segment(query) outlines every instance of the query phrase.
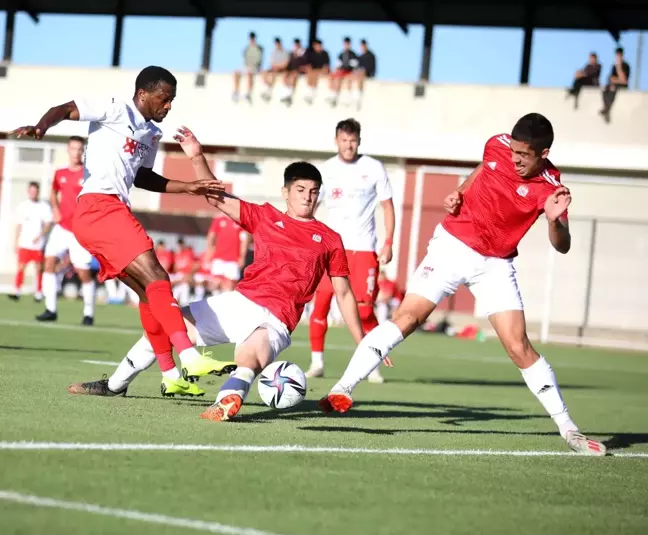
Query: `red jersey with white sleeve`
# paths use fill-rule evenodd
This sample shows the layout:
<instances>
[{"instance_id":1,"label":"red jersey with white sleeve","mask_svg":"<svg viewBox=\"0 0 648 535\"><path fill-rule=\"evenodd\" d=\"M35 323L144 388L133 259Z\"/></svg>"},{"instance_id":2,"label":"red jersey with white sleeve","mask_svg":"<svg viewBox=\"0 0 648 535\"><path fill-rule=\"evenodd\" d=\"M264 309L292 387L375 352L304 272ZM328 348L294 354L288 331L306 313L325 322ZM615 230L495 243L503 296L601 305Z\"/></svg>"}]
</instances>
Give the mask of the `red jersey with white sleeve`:
<instances>
[{"instance_id":1,"label":"red jersey with white sleeve","mask_svg":"<svg viewBox=\"0 0 648 535\"><path fill-rule=\"evenodd\" d=\"M166 249L156 249L155 253L161 266L162 266L167 273L171 273L174 265L175 255L173 251L165 248Z\"/></svg>"},{"instance_id":2,"label":"red jersey with white sleeve","mask_svg":"<svg viewBox=\"0 0 648 535\"><path fill-rule=\"evenodd\" d=\"M340 235L316 219L305 221L297 220L280 211L269 204L258 205L241 201L240 216L240 226L254 236L254 261L245 271L243 280L238 284L236 290L255 303L266 308L284 324L291 333L295 329L301 317L305 305L310 302L321 279L325 273L332 277L348 276L349 272L345 250Z\"/></svg>"},{"instance_id":3,"label":"red jersey with white sleeve","mask_svg":"<svg viewBox=\"0 0 648 535\"><path fill-rule=\"evenodd\" d=\"M81 121L90 121L85 158L85 177L81 195L92 193L117 195L126 205L130 206L129 193L140 167L153 168L162 132L152 121L146 121L133 102L123 102L112 98L94 102L79 99L74 101L79 111Z\"/></svg>"},{"instance_id":4,"label":"red jersey with white sleeve","mask_svg":"<svg viewBox=\"0 0 648 535\"><path fill-rule=\"evenodd\" d=\"M174 272L185 275L192 274L196 260L195 254L192 248L188 247L180 251L175 254L174 267Z\"/></svg>"},{"instance_id":5,"label":"red jersey with white sleeve","mask_svg":"<svg viewBox=\"0 0 648 535\"><path fill-rule=\"evenodd\" d=\"M377 244L375 214L378 202L392 199L392 189L386 170L381 162L369 156L361 155L353 163L345 162L337 155L324 162L321 168L323 181L319 196L320 202L324 203L327 212L325 218L326 224L341 235L345 248L350 251L368 251L375 252Z\"/></svg>"},{"instance_id":6,"label":"red jersey with white sleeve","mask_svg":"<svg viewBox=\"0 0 648 535\"><path fill-rule=\"evenodd\" d=\"M227 262L238 262L240 258L241 239L243 231L240 225L225 215L220 215L213 218L210 228L208 232L216 234L216 243L213 258Z\"/></svg>"},{"instance_id":7,"label":"red jersey with white sleeve","mask_svg":"<svg viewBox=\"0 0 648 535\"><path fill-rule=\"evenodd\" d=\"M72 221L77 204L77 198L81 191L83 186L84 176L84 168L82 167L77 170L72 170L68 168L58 169L55 173L52 185L52 189L58 196L61 218L58 224L66 230L72 232Z\"/></svg>"},{"instance_id":8,"label":"red jersey with white sleeve","mask_svg":"<svg viewBox=\"0 0 648 535\"><path fill-rule=\"evenodd\" d=\"M489 139L485 146L482 170L464 194L458 215L447 215L442 222L442 226L452 235L482 255L491 257L508 258L516 256L518 244L532 226L544 211L544 206L548 197L561 187L559 170L547 160L546 166L537 176L522 178L516 173L511 154L511 137L507 134L500 134ZM561 218L567 219L567 212Z\"/></svg>"}]
</instances>

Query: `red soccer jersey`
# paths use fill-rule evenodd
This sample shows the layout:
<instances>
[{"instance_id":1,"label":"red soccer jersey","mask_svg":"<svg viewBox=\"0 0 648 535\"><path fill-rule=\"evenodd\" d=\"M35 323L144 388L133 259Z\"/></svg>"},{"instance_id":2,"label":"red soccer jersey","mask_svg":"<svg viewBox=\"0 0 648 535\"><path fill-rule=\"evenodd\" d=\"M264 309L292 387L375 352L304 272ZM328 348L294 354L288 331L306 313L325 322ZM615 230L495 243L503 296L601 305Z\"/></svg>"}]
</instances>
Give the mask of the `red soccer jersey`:
<instances>
[{"instance_id":1,"label":"red soccer jersey","mask_svg":"<svg viewBox=\"0 0 648 535\"><path fill-rule=\"evenodd\" d=\"M254 262L245 269L244 277L237 287L239 292L255 303L268 309L292 331L296 328L305 306L312 298L321 278L326 273L331 277L349 276L349 271L345 252L340 235L318 220L299 221L281 212L269 204L257 205L241 201L240 218L242 228L254 236Z\"/></svg>"},{"instance_id":2,"label":"red soccer jersey","mask_svg":"<svg viewBox=\"0 0 648 535\"><path fill-rule=\"evenodd\" d=\"M451 234L482 255L503 258L510 258L517 255L517 247L520 241L543 212L546 199L560 186L560 172L549 162L539 175L529 178L522 178L516 173L512 158L510 145L511 137L507 134L502 134L491 138L485 145L482 170L464 194L463 201L458 215L447 215L442 222L443 227Z\"/></svg>"},{"instance_id":3,"label":"red soccer jersey","mask_svg":"<svg viewBox=\"0 0 648 535\"><path fill-rule=\"evenodd\" d=\"M190 274L193 272L195 261L195 256L194 252L192 248L188 247L183 250L176 253L174 263L174 269L175 273L179 273L185 275Z\"/></svg>"},{"instance_id":4,"label":"red soccer jersey","mask_svg":"<svg viewBox=\"0 0 648 535\"><path fill-rule=\"evenodd\" d=\"M166 249L161 250L156 248L155 252L158 260L167 273L171 273L173 269L174 261L174 253L172 250Z\"/></svg>"},{"instance_id":5,"label":"red soccer jersey","mask_svg":"<svg viewBox=\"0 0 648 535\"><path fill-rule=\"evenodd\" d=\"M227 216L222 215L214 218L209 230L210 233L215 233L216 239L214 258L228 262L238 262L240 258L240 246L242 228L238 224Z\"/></svg>"},{"instance_id":6,"label":"red soccer jersey","mask_svg":"<svg viewBox=\"0 0 648 535\"><path fill-rule=\"evenodd\" d=\"M82 189L84 172L83 168L73 171L68 168L57 169L55 173L52 187L54 192L58 193L59 204L61 215L61 219L59 223L65 230L72 231L72 220L77 204L77 198Z\"/></svg>"},{"instance_id":7,"label":"red soccer jersey","mask_svg":"<svg viewBox=\"0 0 648 535\"><path fill-rule=\"evenodd\" d=\"M385 294L385 296L391 299L395 298L402 300L404 295L395 282L385 278L378 282L379 291Z\"/></svg>"}]
</instances>

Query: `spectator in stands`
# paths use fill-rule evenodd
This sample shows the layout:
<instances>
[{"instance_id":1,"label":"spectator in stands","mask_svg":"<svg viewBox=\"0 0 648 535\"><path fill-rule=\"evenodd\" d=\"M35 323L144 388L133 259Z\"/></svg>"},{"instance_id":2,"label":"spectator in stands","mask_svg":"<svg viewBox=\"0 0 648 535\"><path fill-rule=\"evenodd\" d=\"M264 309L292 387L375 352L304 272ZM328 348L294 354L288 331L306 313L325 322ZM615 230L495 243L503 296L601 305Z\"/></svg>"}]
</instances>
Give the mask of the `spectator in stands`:
<instances>
[{"instance_id":1,"label":"spectator in stands","mask_svg":"<svg viewBox=\"0 0 648 535\"><path fill-rule=\"evenodd\" d=\"M272 53L270 61L270 68L262 74L265 85L265 89L262 95L263 100L268 100L271 98L272 88L279 74L286 72L289 60L289 55L283 46L280 38L276 37L274 41L275 47Z\"/></svg>"},{"instance_id":2,"label":"spectator in stands","mask_svg":"<svg viewBox=\"0 0 648 535\"><path fill-rule=\"evenodd\" d=\"M578 100L582 87L589 86L598 87L600 83L601 64L598 61L597 54L593 52L590 53L588 62L583 69L576 72L572 87L568 91L568 96L574 96L574 108L578 109Z\"/></svg>"},{"instance_id":3,"label":"spectator in stands","mask_svg":"<svg viewBox=\"0 0 648 535\"><path fill-rule=\"evenodd\" d=\"M360 46L361 53L358 59L358 66L354 70L352 74L349 78L349 88L351 92L353 101L359 105L364 87L364 80L373 78L376 73L376 58L374 54L369 48L366 40L362 38ZM355 81L356 87L355 92L352 87L352 86Z\"/></svg>"},{"instance_id":4,"label":"spectator in stands","mask_svg":"<svg viewBox=\"0 0 648 535\"><path fill-rule=\"evenodd\" d=\"M243 54L244 60L244 65L242 71L236 71L234 74L234 86L233 99L236 103L239 98L240 79L244 72L247 77L247 92L244 99L251 102L251 96L253 85L254 75L259 72L262 64L263 49L257 44L255 32L249 33L249 44L244 50Z\"/></svg>"},{"instance_id":5,"label":"spectator in stands","mask_svg":"<svg viewBox=\"0 0 648 535\"><path fill-rule=\"evenodd\" d=\"M303 47L299 38L295 38L294 41L293 49L290 54L287 68L284 74L284 85L280 99L283 102L291 103L292 99L299 74L305 72L306 68L306 51Z\"/></svg>"},{"instance_id":6,"label":"spectator in stands","mask_svg":"<svg viewBox=\"0 0 648 535\"><path fill-rule=\"evenodd\" d=\"M615 100L617 91L623 89L628 89L630 74L630 66L624 59L624 52L623 48L616 48L616 54L615 63L612 67L607 86L605 88L602 95L603 99L603 109L599 112L603 117L607 124L610 122L610 114L611 108Z\"/></svg>"},{"instance_id":7,"label":"spectator in stands","mask_svg":"<svg viewBox=\"0 0 648 535\"><path fill-rule=\"evenodd\" d=\"M321 40L317 39L312 42L310 49L307 52L306 58L307 78L307 86L305 98L306 102L310 104L313 102L320 76L328 76L330 69L330 58L328 52L323 47Z\"/></svg>"},{"instance_id":8,"label":"spectator in stands","mask_svg":"<svg viewBox=\"0 0 648 535\"><path fill-rule=\"evenodd\" d=\"M343 49L338 58L337 67L335 71L330 74L329 81L329 85L330 93L327 99L332 105L336 104L341 87L342 80L348 77L358 65L358 59L356 54L351 48L351 40L349 37L345 37L343 41Z\"/></svg>"}]
</instances>

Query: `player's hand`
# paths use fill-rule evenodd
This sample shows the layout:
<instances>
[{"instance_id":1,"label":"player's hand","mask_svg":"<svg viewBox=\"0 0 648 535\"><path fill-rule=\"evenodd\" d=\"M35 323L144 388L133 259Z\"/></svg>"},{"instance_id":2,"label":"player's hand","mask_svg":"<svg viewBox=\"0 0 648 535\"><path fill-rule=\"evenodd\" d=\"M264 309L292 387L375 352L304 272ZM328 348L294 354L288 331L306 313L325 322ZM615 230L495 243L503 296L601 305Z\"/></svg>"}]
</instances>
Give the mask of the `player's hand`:
<instances>
[{"instance_id":1,"label":"player's hand","mask_svg":"<svg viewBox=\"0 0 648 535\"><path fill-rule=\"evenodd\" d=\"M20 127L14 130L9 133L10 136L14 136L18 138L25 137L32 137L37 140L42 139L45 134L47 129L41 127L37 125L35 126L26 126Z\"/></svg>"},{"instance_id":2,"label":"player's hand","mask_svg":"<svg viewBox=\"0 0 648 535\"><path fill-rule=\"evenodd\" d=\"M444 200L444 208L446 212L452 215L457 215L461 206L463 197L462 193L457 190L455 190L447 196Z\"/></svg>"},{"instance_id":3,"label":"player's hand","mask_svg":"<svg viewBox=\"0 0 648 535\"><path fill-rule=\"evenodd\" d=\"M388 244L385 244L381 250L379 254L379 260L381 264L387 264L392 260L393 256L393 250L392 245Z\"/></svg>"},{"instance_id":4,"label":"player's hand","mask_svg":"<svg viewBox=\"0 0 648 535\"><path fill-rule=\"evenodd\" d=\"M222 203L223 199L223 195L213 194L206 194L205 197L208 203L213 206L215 207L219 207Z\"/></svg>"},{"instance_id":5,"label":"player's hand","mask_svg":"<svg viewBox=\"0 0 648 535\"><path fill-rule=\"evenodd\" d=\"M388 367L390 368L394 368L393 363L389 357L385 357L383 360L383 364Z\"/></svg>"},{"instance_id":6,"label":"player's hand","mask_svg":"<svg viewBox=\"0 0 648 535\"><path fill-rule=\"evenodd\" d=\"M201 156L203 153L201 145L191 130L184 126L177 129L177 133L174 135L174 139L178 142L185 153L190 158L195 158Z\"/></svg>"},{"instance_id":7,"label":"player's hand","mask_svg":"<svg viewBox=\"0 0 648 535\"><path fill-rule=\"evenodd\" d=\"M544 210L547 218L549 221L554 222L560 218L567 210L571 202L572 198L569 189L563 186L555 190L547 199L544 206Z\"/></svg>"},{"instance_id":8,"label":"player's hand","mask_svg":"<svg viewBox=\"0 0 648 535\"><path fill-rule=\"evenodd\" d=\"M184 193L203 196L212 195L217 196L225 190L225 186L220 180L214 179L203 179L185 183Z\"/></svg>"}]
</instances>

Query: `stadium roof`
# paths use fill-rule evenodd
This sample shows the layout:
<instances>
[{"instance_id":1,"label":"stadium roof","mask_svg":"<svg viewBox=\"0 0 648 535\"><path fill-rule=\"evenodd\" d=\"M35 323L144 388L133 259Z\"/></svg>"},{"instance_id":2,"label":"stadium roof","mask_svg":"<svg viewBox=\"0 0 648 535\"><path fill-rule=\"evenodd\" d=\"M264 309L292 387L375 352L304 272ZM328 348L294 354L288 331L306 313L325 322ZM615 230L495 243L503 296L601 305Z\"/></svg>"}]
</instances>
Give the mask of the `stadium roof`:
<instances>
[{"instance_id":1,"label":"stadium roof","mask_svg":"<svg viewBox=\"0 0 648 535\"><path fill-rule=\"evenodd\" d=\"M540 3L527 0L347 0L341 1L309 0L113 0L0 0L0 10L15 9L26 12L34 18L43 13L110 15L121 13L127 16L224 17L243 17L367 21L393 21L405 31L408 24L422 24L428 21L440 25L582 29L589 30L607 30L617 38L620 31L648 29L648 2L644 0L549 0Z\"/></svg>"}]
</instances>

